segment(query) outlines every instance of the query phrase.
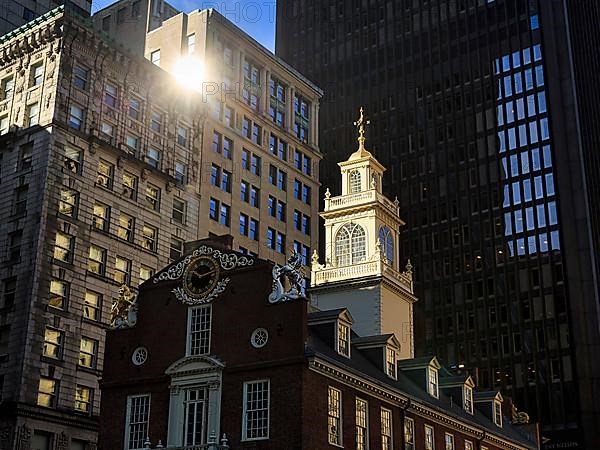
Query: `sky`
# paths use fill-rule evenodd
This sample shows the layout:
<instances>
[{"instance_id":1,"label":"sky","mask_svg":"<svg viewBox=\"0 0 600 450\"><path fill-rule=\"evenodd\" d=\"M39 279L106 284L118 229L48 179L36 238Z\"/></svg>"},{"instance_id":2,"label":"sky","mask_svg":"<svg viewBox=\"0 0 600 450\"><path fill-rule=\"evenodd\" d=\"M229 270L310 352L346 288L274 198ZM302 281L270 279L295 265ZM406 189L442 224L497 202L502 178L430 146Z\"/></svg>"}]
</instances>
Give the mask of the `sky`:
<instances>
[{"instance_id":1,"label":"sky","mask_svg":"<svg viewBox=\"0 0 600 450\"><path fill-rule=\"evenodd\" d=\"M181 11L188 13L197 9L213 8L219 11L227 18L263 45L274 52L275 30L275 0L168 0L169 3ZM92 13L109 5L117 0L92 0Z\"/></svg>"}]
</instances>

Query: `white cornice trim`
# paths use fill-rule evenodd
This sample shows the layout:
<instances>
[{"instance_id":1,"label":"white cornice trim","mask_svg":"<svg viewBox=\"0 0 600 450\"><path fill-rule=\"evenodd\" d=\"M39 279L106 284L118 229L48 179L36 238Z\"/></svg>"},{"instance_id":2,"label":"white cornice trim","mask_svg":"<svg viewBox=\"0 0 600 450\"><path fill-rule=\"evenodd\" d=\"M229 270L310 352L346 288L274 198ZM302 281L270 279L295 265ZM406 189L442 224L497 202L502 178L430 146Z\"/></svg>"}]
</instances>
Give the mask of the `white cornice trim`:
<instances>
[{"instance_id":1,"label":"white cornice trim","mask_svg":"<svg viewBox=\"0 0 600 450\"><path fill-rule=\"evenodd\" d=\"M528 450L530 448L516 445L498 436L490 434L487 430L468 424L421 403L417 400L377 385L378 382L367 377L361 377L343 369L319 357L311 357L309 361L309 369L336 381L365 393L369 394L402 407L408 406L408 410L422 417L445 426L454 428L477 439L486 439L490 442L503 447L508 450Z\"/></svg>"}]
</instances>

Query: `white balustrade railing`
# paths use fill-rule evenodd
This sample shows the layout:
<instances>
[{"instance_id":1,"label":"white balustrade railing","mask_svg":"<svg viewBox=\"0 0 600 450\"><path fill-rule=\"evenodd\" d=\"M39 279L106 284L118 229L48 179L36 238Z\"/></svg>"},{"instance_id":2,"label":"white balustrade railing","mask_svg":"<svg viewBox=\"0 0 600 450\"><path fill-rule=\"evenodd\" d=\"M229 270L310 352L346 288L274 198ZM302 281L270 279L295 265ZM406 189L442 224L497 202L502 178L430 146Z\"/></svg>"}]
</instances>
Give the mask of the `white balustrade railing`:
<instances>
[{"instance_id":1,"label":"white balustrade railing","mask_svg":"<svg viewBox=\"0 0 600 450\"><path fill-rule=\"evenodd\" d=\"M325 212L330 211L349 206L359 206L378 201L393 214L398 214L399 210L398 205L388 199L382 194L373 189L353 194L339 196L335 197L325 198Z\"/></svg>"},{"instance_id":2,"label":"white balustrade railing","mask_svg":"<svg viewBox=\"0 0 600 450\"><path fill-rule=\"evenodd\" d=\"M317 286L321 284L370 276L386 275L396 281L411 293L413 292L412 272L399 273L381 260L374 261L367 261L345 266L321 266L313 269L311 279L311 286Z\"/></svg>"}]
</instances>

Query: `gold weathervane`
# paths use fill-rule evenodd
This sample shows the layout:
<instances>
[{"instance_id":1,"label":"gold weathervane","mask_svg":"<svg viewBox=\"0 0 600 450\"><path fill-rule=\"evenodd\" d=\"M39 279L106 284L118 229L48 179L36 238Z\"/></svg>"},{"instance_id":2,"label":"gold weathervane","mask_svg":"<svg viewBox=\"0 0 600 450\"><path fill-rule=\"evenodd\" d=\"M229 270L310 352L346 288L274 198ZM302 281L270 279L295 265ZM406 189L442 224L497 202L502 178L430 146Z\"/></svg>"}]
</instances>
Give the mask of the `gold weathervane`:
<instances>
[{"instance_id":1,"label":"gold weathervane","mask_svg":"<svg viewBox=\"0 0 600 450\"><path fill-rule=\"evenodd\" d=\"M364 113L364 109L361 105L360 112L360 116L358 120L354 122L354 126L358 127L359 135L358 139L359 143L359 147L362 149L364 148L365 136L365 125L369 125L370 124L370 120L365 120Z\"/></svg>"}]
</instances>

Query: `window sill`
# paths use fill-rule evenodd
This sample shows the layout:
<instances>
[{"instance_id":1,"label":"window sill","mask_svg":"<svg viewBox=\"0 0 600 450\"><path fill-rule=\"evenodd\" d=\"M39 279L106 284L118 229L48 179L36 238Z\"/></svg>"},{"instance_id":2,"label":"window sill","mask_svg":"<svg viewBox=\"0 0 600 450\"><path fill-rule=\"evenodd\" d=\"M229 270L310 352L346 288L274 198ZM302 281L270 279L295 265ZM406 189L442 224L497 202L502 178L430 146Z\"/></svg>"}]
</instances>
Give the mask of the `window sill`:
<instances>
[{"instance_id":1,"label":"window sill","mask_svg":"<svg viewBox=\"0 0 600 450\"><path fill-rule=\"evenodd\" d=\"M241 442L253 442L266 441L270 439L269 437L263 437L259 438L243 438L242 437Z\"/></svg>"},{"instance_id":2,"label":"window sill","mask_svg":"<svg viewBox=\"0 0 600 450\"><path fill-rule=\"evenodd\" d=\"M88 367L77 364L77 370L80 371L92 374L99 376L101 375L101 370L97 368Z\"/></svg>"}]
</instances>

